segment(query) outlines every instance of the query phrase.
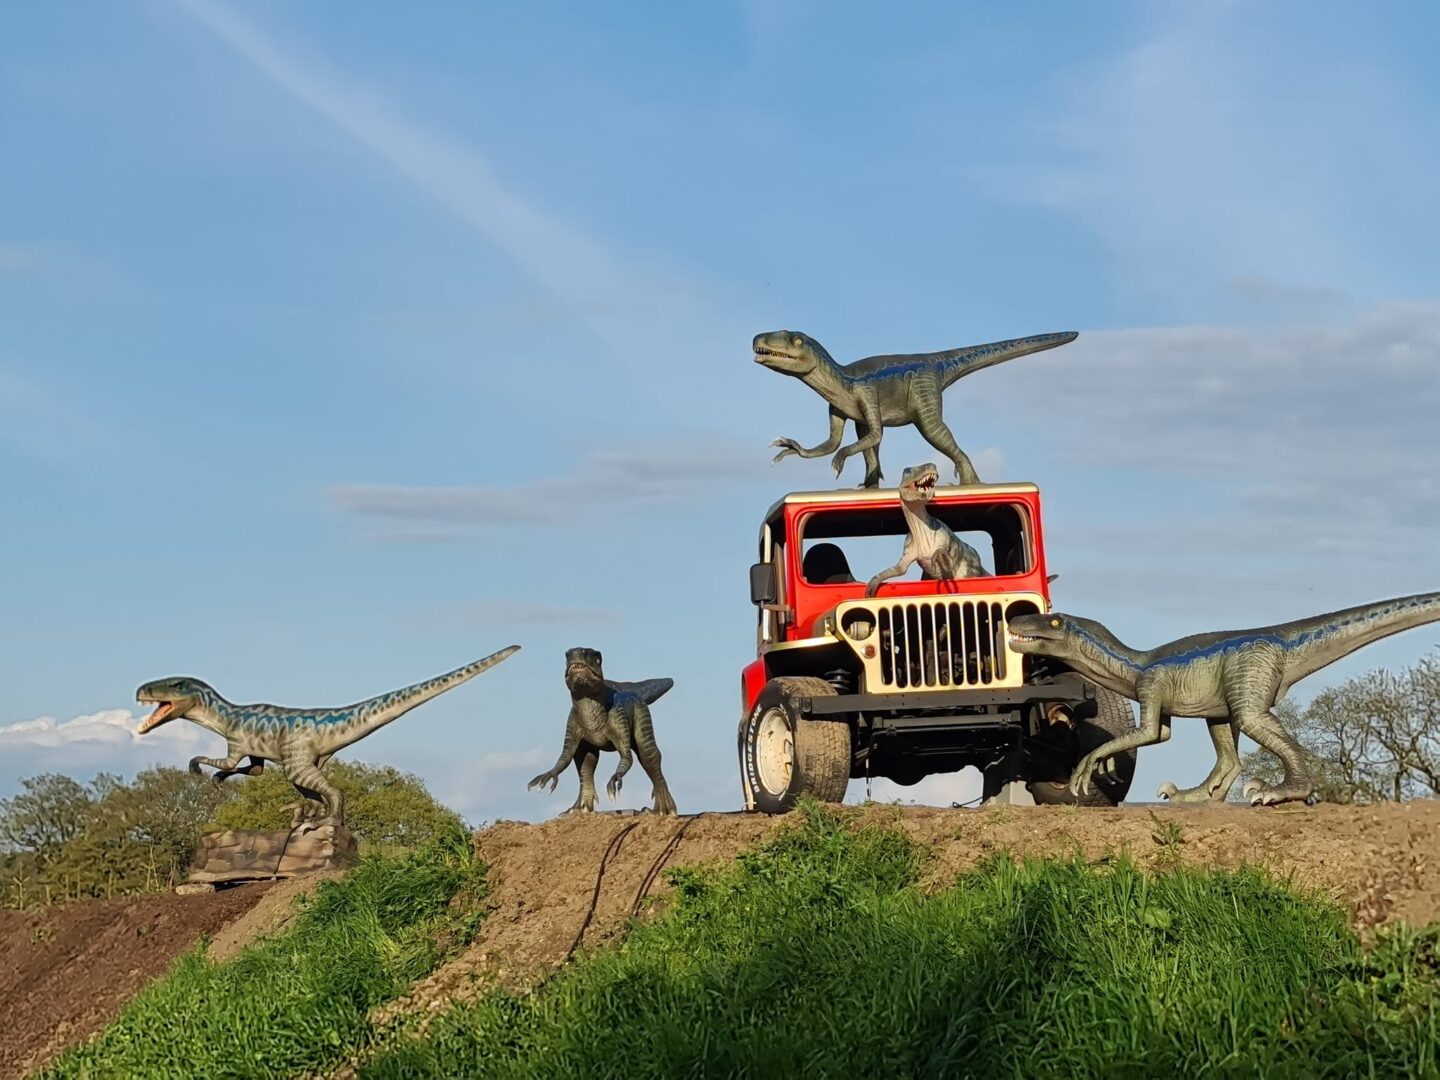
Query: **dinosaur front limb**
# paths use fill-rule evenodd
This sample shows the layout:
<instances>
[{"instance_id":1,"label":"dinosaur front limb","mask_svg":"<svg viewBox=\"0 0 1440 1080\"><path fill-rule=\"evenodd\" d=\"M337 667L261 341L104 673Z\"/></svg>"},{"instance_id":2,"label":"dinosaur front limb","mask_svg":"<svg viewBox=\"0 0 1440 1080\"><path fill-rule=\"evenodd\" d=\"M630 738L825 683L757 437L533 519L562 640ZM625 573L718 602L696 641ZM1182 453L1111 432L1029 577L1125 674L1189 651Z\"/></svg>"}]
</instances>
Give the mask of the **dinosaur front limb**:
<instances>
[{"instance_id":1,"label":"dinosaur front limb","mask_svg":"<svg viewBox=\"0 0 1440 1080\"><path fill-rule=\"evenodd\" d=\"M898 563L879 572L868 581L865 594L867 598L875 596L881 584L885 581L901 576L908 571L916 560L907 550Z\"/></svg>"},{"instance_id":2,"label":"dinosaur front limb","mask_svg":"<svg viewBox=\"0 0 1440 1080\"><path fill-rule=\"evenodd\" d=\"M623 779L633 765L634 757L629 726L625 716L616 711L612 711L609 718L609 731L614 748L618 751L619 757L617 768L607 784L607 794L611 801L615 801L623 785Z\"/></svg>"},{"instance_id":3,"label":"dinosaur front limb","mask_svg":"<svg viewBox=\"0 0 1440 1080\"><path fill-rule=\"evenodd\" d=\"M1157 795L1172 802L1181 803L1224 802L1241 771L1241 762L1238 750L1238 728L1230 718L1209 718L1207 722L1209 734L1216 753L1216 761L1207 777L1197 786L1181 790L1172 782L1163 782L1158 789Z\"/></svg>"},{"instance_id":4,"label":"dinosaur front limb","mask_svg":"<svg viewBox=\"0 0 1440 1080\"><path fill-rule=\"evenodd\" d=\"M636 706L634 713L635 748L642 767L652 782L652 793L654 810L657 814L672 815L678 813L677 808L661 769L661 754L655 739L651 714L643 703Z\"/></svg>"},{"instance_id":5,"label":"dinosaur front limb","mask_svg":"<svg viewBox=\"0 0 1440 1080\"><path fill-rule=\"evenodd\" d=\"M1161 713L1158 705L1141 701L1141 725L1135 730L1110 740L1085 755L1072 773L1070 784L1070 794L1077 796L1090 793L1093 774L1099 764L1106 763L1109 771L1113 771L1113 758L1118 754L1141 747L1161 743L1168 740L1171 734L1170 716Z\"/></svg>"},{"instance_id":6,"label":"dinosaur front limb","mask_svg":"<svg viewBox=\"0 0 1440 1080\"><path fill-rule=\"evenodd\" d=\"M1285 774L1277 786L1256 779L1248 780L1241 793L1250 800L1252 805L1272 805L1295 801L1309 802L1316 794L1316 787L1302 747L1284 727L1272 711L1268 709L1236 717L1240 731L1281 760Z\"/></svg>"},{"instance_id":7,"label":"dinosaur front limb","mask_svg":"<svg viewBox=\"0 0 1440 1080\"><path fill-rule=\"evenodd\" d=\"M535 777L527 784L527 791L548 785L550 793L555 790L560 775L576 756L580 741L580 729L572 713L567 722L565 739L561 753L555 764L550 770Z\"/></svg>"},{"instance_id":8,"label":"dinosaur front limb","mask_svg":"<svg viewBox=\"0 0 1440 1080\"><path fill-rule=\"evenodd\" d=\"M816 447L804 448L795 440L783 437L773 441L771 446L784 447L781 451L772 458L772 463L777 463L784 458L793 454L806 459L820 457L834 452L842 442L846 417L832 407L830 411L830 430L828 438Z\"/></svg>"},{"instance_id":9,"label":"dinosaur front limb","mask_svg":"<svg viewBox=\"0 0 1440 1080\"><path fill-rule=\"evenodd\" d=\"M212 779L223 781L227 776L235 774L241 761L247 757L246 753L233 751L228 758L218 759L200 756L190 759L188 767L192 774L203 775L202 766L209 767L217 771Z\"/></svg>"}]
</instances>

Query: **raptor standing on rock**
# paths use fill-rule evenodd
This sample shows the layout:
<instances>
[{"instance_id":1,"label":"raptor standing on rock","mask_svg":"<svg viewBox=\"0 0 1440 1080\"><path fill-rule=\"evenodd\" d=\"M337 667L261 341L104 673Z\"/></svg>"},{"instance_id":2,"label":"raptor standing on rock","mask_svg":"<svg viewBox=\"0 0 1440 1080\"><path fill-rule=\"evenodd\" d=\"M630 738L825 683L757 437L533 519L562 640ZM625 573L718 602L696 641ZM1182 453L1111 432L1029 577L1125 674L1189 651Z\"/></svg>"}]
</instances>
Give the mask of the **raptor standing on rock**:
<instances>
[{"instance_id":1,"label":"raptor standing on rock","mask_svg":"<svg viewBox=\"0 0 1440 1080\"><path fill-rule=\"evenodd\" d=\"M879 572L868 582L865 596L874 597L883 581L903 575L916 561L921 565L923 580L953 580L984 575L985 571L979 553L971 546L958 538L948 525L933 518L925 507L933 497L939 470L933 462L905 468L898 492L909 532L901 558L895 565Z\"/></svg>"},{"instance_id":2,"label":"raptor standing on rock","mask_svg":"<svg viewBox=\"0 0 1440 1080\"><path fill-rule=\"evenodd\" d=\"M871 356L840 366L820 343L798 331L781 330L757 335L752 342L756 363L802 380L830 404L830 435L824 443L807 449L792 439L780 438L771 445L783 447L774 462L792 454L811 459L833 453L832 463L838 478L848 457L858 453L864 456L866 471L862 487L878 487L882 478L878 451L884 428L914 424L929 444L952 461L960 484L980 483L969 457L960 448L942 417L942 391L959 378L1010 359L1066 344L1079 336L1074 332L1052 333L926 354ZM857 442L841 447L846 420L856 424Z\"/></svg>"},{"instance_id":3,"label":"raptor standing on rock","mask_svg":"<svg viewBox=\"0 0 1440 1080\"><path fill-rule=\"evenodd\" d=\"M325 779L321 770L334 753L352 744L423 703L493 667L520 649L513 645L453 672L345 707L326 709L296 709L267 704L238 705L228 701L203 681L188 677L174 677L148 682L137 689L137 701L158 706L138 727L141 735L175 718L185 718L226 738L228 755L223 760L197 756L189 762L190 771L199 774L203 765L217 770L213 778L220 781L237 774L260 775L266 761L274 762L307 801L307 818L343 823L343 794ZM248 756L250 764L242 769L241 761Z\"/></svg>"},{"instance_id":4,"label":"raptor standing on rock","mask_svg":"<svg viewBox=\"0 0 1440 1080\"><path fill-rule=\"evenodd\" d=\"M1260 629L1194 635L1145 651L1128 648L1098 622L1058 613L1022 615L1008 621L1014 651L1058 658L1088 679L1140 703L1140 728L1101 745L1082 759L1071 778L1071 793L1088 791L1094 769L1118 753L1168 740L1172 715L1206 718L1217 757L1215 766L1200 786L1182 790L1167 781L1158 792L1176 802L1224 801L1241 770L1236 741L1241 732L1278 757L1284 766L1284 778L1278 786L1251 779L1243 791L1254 805L1310 800L1317 792L1302 748L1271 711L1294 683L1376 640L1440 619L1440 593L1428 593L1390 600Z\"/></svg>"},{"instance_id":5,"label":"raptor standing on rock","mask_svg":"<svg viewBox=\"0 0 1440 1080\"><path fill-rule=\"evenodd\" d=\"M621 757L616 771L606 786L612 802L617 796L636 755L653 784L654 810L661 815L678 813L661 770L661 755L656 743L649 707L673 686L673 679L663 678L631 683L613 682L604 679L601 652L588 648L572 648L566 652L565 681L573 698L563 748L553 768L529 781L530 790L548 785L553 792L563 769L573 760L580 778L580 792L570 811L595 811L597 799L594 777L600 751L617 751Z\"/></svg>"}]
</instances>

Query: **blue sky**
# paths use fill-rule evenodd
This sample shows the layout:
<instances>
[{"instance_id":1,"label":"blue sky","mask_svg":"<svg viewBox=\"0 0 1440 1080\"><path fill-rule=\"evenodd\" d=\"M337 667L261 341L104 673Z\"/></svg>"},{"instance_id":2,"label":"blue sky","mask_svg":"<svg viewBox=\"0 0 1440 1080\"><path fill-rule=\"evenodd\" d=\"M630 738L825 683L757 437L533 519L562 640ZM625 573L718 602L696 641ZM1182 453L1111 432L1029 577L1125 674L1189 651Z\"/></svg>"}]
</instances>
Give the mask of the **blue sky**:
<instances>
[{"instance_id":1,"label":"blue sky","mask_svg":"<svg viewBox=\"0 0 1440 1080\"><path fill-rule=\"evenodd\" d=\"M1033 479L1044 491L1058 606L1098 618L1137 647L1204 630L1263 624L1440 586L1432 555L1439 525L1440 226L1433 212L1440 88L1431 58L1440 20L1434 5L1309 3L884 4L346 5L153 0L105 5L10 5L0 16L0 642L0 796L42 768L88 775L213 752L214 737L184 724L135 740L134 686L163 674L192 673L233 699L335 705L415 681L519 641L522 653L350 751L416 771L473 820L544 817L570 804L572 776L550 797L523 788L557 754L568 700L559 676L565 647L599 646L614 678L675 677L655 718L680 809L734 808L738 672L754 648L746 575L760 513L783 491L831 484L824 461L768 463L774 436L820 441L825 409L809 390L752 364L748 340L761 329L805 329L843 360L1075 328L1077 343L979 374L948 392L947 418L987 479ZM1211 761L1202 724L1179 722L1172 743L1143 753L1135 795L1200 778ZM1411 663L1440 640L1425 628L1372 647L1301 685L1299 695L1374 666ZM889 431L882 447L888 475L935 454L911 433ZM968 776L902 792L942 802L971 793ZM649 801L637 769L621 806Z\"/></svg>"}]
</instances>

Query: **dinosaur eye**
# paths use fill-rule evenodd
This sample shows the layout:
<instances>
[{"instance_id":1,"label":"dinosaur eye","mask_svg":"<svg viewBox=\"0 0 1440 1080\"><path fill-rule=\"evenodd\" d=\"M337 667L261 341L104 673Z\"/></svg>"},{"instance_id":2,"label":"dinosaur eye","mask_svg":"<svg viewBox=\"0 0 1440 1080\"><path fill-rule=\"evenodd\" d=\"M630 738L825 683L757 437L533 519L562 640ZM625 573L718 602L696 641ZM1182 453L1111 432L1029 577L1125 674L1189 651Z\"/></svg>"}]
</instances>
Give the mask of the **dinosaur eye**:
<instances>
[{"instance_id":1,"label":"dinosaur eye","mask_svg":"<svg viewBox=\"0 0 1440 1080\"><path fill-rule=\"evenodd\" d=\"M794 337L792 340L792 344L796 347L800 347L803 343L801 337Z\"/></svg>"},{"instance_id":2,"label":"dinosaur eye","mask_svg":"<svg viewBox=\"0 0 1440 1080\"><path fill-rule=\"evenodd\" d=\"M1049 621L1052 628L1059 628L1063 624L1059 618L1053 618Z\"/></svg>"}]
</instances>

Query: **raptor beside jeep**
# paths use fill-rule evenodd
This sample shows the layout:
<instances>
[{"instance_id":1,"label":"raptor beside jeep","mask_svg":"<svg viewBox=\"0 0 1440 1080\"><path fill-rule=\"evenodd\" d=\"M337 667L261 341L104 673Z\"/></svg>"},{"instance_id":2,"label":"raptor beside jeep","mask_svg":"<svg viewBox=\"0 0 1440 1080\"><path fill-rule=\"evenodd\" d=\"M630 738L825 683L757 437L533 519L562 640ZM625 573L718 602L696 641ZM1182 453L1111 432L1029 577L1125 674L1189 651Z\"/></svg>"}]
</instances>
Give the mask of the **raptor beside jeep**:
<instances>
[{"instance_id":1,"label":"raptor beside jeep","mask_svg":"<svg viewBox=\"0 0 1440 1080\"><path fill-rule=\"evenodd\" d=\"M1087 796L1071 796L1068 785L1072 769L1090 749L1135 726L1130 702L1048 659L1011 650L1007 622L1016 615L1051 611L1038 490L1033 484L980 484L935 489L928 511L978 548L991 575L953 580L892 580L866 599L866 580L853 575L849 561L858 547L878 555L872 571L893 561L907 533L896 488L791 493L770 508L759 532L759 560L750 570L751 600L758 607L757 659L743 670L739 749L745 809L783 814L805 793L827 802L842 802L851 777L885 777L903 785L973 765L982 771L987 798L1018 781L1041 804L1116 805L1128 791L1136 763L1133 751Z\"/></svg>"}]
</instances>

